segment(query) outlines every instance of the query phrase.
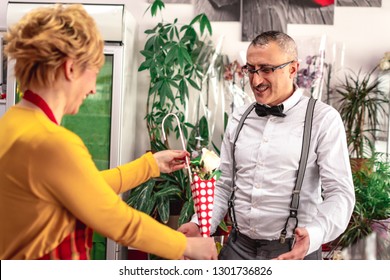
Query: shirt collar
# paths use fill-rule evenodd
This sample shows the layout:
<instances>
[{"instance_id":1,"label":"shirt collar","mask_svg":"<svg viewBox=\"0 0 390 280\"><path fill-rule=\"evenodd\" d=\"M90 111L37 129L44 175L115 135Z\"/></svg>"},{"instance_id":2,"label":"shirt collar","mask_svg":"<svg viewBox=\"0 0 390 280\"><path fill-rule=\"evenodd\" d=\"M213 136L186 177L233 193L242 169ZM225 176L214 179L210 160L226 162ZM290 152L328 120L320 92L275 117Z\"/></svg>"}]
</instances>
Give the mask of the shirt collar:
<instances>
[{"instance_id":1,"label":"shirt collar","mask_svg":"<svg viewBox=\"0 0 390 280\"><path fill-rule=\"evenodd\" d=\"M286 112L296 105L302 96L304 91L304 89L303 88L299 88L298 86L294 84L295 91L293 93L290 97L283 102L282 103L284 107L284 112Z\"/></svg>"}]
</instances>

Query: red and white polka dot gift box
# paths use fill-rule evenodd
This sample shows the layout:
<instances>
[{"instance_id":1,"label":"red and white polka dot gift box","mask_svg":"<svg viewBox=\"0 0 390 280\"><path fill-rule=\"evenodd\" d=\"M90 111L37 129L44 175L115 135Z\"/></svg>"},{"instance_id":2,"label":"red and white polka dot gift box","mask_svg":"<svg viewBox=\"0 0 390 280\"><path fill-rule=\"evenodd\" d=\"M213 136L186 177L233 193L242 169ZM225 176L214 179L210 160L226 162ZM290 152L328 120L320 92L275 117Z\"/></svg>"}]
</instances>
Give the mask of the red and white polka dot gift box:
<instances>
[{"instance_id":1,"label":"red and white polka dot gift box","mask_svg":"<svg viewBox=\"0 0 390 280\"><path fill-rule=\"evenodd\" d=\"M203 237L209 237L210 235L211 221L213 209L214 195L215 183L215 179L213 178L206 180L201 179L195 172L193 175L193 181L191 187L192 194L194 203L195 211L197 215L199 223L201 233Z\"/></svg>"}]
</instances>

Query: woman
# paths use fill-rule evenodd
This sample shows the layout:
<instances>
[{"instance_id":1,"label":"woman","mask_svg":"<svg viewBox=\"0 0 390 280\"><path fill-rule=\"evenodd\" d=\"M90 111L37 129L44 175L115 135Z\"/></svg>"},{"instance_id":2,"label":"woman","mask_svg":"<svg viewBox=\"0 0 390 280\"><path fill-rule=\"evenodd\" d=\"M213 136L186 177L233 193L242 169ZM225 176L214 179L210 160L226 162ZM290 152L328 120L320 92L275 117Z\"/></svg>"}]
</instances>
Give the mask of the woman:
<instances>
[{"instance_id":1,"label":"woman","mask_svg":"<svg viewBox=\"0 0 390 280\"><path fill-rule=\"evenodd\" d=\"M86 147L77 135L58 125L64 115L77 113L82 102L88 95L96 93L96 77L104 62L103 43L93 19L87 14L81 5L55 6L36 9L28 14L7 33L5 51L9 58L15 60L15 76L24 95L21 101L7 111L0 121L0 245L0 259L89 259L92 229L126 246L130 246L170 259L178 259L184 256L195 259L216 259L216 252L213 240L204 238L186 238L183 234L157 222L147 215L133 209L124 203L117 194L128 190L163 172L171 172L185 167L184 158L189 154L185 151L164 151L153 154L149 153L132 162L116 168L100 172L96 168Z\"/></svg>"}]
</instances>

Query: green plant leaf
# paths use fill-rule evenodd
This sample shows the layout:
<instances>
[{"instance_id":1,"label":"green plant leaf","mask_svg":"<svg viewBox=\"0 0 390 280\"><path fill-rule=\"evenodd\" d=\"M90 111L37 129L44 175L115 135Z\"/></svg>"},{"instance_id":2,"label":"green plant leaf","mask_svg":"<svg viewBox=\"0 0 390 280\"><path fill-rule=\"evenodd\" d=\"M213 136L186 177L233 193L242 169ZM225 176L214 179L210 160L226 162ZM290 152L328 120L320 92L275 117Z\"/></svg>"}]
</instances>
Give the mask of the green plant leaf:
<instances>
[{"instance_id":1,"label":"green plant leaf","mask_svg":"<svg viewBox=\"0 0 390 280\"><path fill-rule=\"evenodd\" d=\"M139 72L141 72L141 71L149 69L152 63L152 59L148 59L146 60L142 63L141 64L139 68L138 69Z\"/></svg>"},{"instance_id":2,"label":"green plant leaf","mask_svg":"<svg viewBox=\"0 0 390 280\"><path fill-rule=\"evenodd\" d=\"M184 125L190 128L195 128L195 125L191 123L187 122L185 122Z\"/></svg>"},{"instance_id":3,"label":"green plant leaf","mask_svg":"<svg viewBox=\"0 0 390 280\"><path fill-rule=\"evenodd\" d=\"M166 224L168 222L169 218L169 211L170 201L168 197L160 197L157 201L157 209L159 217L162 223Z\"/></svg>"},{"instance_id":4,"label":"green plant leaf","mask_svg":"<svg viewBox=\"0 0 390 280\"><path fill-rule=\"evenodd\" d=\"M160 89L159 91L160 95L160 104L162 107L165 103L165 97L166 97L172 102L174 102L174 96L171 88L170 85L169 81L166 79L164 79Z\"/></svg>"},{"instance_id":5,"label":"green plant leaf","mask_svg":"<svg viewBox=\"0 0 390 280\"><path fill-rule=\"evenodd\" d=\"M199 14L197 15L196 15L190 23L190 25L192 25L196 23L196 22L200 22L198 21L202 18L203 14Z\"/></svg>"},{"instance_id":6,"label":"green plant leaf","mask_svg":"<svg viewBox=\"0 0 390 280\"><path fill-rule=\"evenodd\" d=\"M210 35L212 35L212 27L210 22L206 15L204 15L204 17L202 19L202 24L205 25Z\"/></svg>"},{"instance_id":7,"label":"green plant leaf","mask_svg":"<svg viewBox=\"0 0 390 280\"><path fill-rule=\"evenodd\" d=\"M155 198L153 196L152 192L155 185L155 181L153 180L149 180L131 192L129 197L127 201L127 204L145 213L150 215L154 206L155 202Z\"/></svg>"},{"instance_id":8,"label":"green plant leaf","mask_svg":"<svg viewBox=\"0 0 390 280\"><path fill-rule=\"evenodd\" d=\"M167 81L170 85L171 86L177 89L179 89L179 85L177 83L175 79L167 79Z\"/></svg>"},{"instance_id":9,"label":"green plant leaf","mask_svg":"<svg viewBox=\"0 0 390 280\"><path fill-rule=\"evenodd\" d=\"M146 29L144 33L150 35L150 34L154 34L155 33L155 29L147 29L147 31Z\"/></svg>"},{"instance_id":10,"label":"green plant leaf","mask_svg":"<svg viewBox=\"0 0 390 280\"><path fill-rule=\"evenodd\" d=\"M163 80L159 80L150 88L149 93L150 96L152 94L159 91L163 84Z\"/></svg>"},{"instance_id":11,"label":"green plant leaf","mask_svg":"<svg viewBox=\"0 0 390 280\"><path fill-rule=\"evenodd\" d=\"M223 231L228 232L229 231L227 226L224 220L222 220L219 225L219 226Z\"/></svg>"},{"instance_id":12,"label":"green plant leaf","mask_svg":"<svg viewBox=\"0 0 390 280\"><path fill-rule=\"evenodd\" d=\"M181 54L185 60L185 62L186 60L188 64L191 65L193 64L191 57L188 52L187 48L185 46L181 45L180 50Z\"/></svg>"},{"instance_id":13,"label":"green plant leaf","mask_svg":"<svg viewBox=\"0 0 390 280\"><path fill-rule=\"evenodd\" d=\"M150 7L151 11L151 14L153 18L157 13L158 9L159 10L161 11L165 6L163 1L159 0L155 0L151 5ZM149 8L148 6L148 8L147 11Z\"/></svg>"},{"instance_id":14,"label":"green plant leaf","mask_svg":"<svg viewBox=\"0 0 390 280\"><path fill-rule=\"evenodd\" d=\"M200 120L199 121L199 133L203 140L202 145L204 147L208 146L209 133L209 129L208 122L205 116L202 116Z\"/></svg>"},{"instance_id":15,"label":"green plant leaf","mask_svg":"<svg viewBox=\"0 0 390 280\"><path fill-rule=\"evenodd\" d=\"M181 81L180 79L179 85L179 89L181 101L182 105L183 104L185 100L185 98L188 98L189 93L187 84L183 78Z\"/></svg>"},{"instance_id":16,"label":"green plant leaf","mask_svg":"<svg viewBox=\"0 0 390 280\"><path fill-rule=\"evenodd\" d=\"M171 185L170 182L166 182L162 185L162 189L155 193L155 195L156 199L160 199L163 197L174 197L179 195L180 193L180 189L176 186L178 185Z\"/></svg>"},{"instance_id":17,"label":"green plant leaf","mask_svg":"<svg viewBox=\"0 0 390 280\"><path fill-rule=\"evenodd\" d=\"M194 88L200 91L201 89L196 83L196 82L189 78L187 80L193 88Z\"/></svg>"},{"instance_id":18,"label":"green plant leaf","mask_svg":"<svg viewBox=\"0 0 390 280\"><path fill-rule=\"evenodd\" d=\"M195 30L192 26L188 26L185 30L184 36L182 37L181 42L184 44L189 44L189 49L193 49L194 46L198 39L198 36Z\"/></svg>"},{"instance_id":19,"label":"green plant leaf","mask_svg":"<svg viewBox=\"0 0 390 280\"><path fill-rule=\"evenodd\" d=\"M180 226L185 223L188 222L194 213L194 204L192 198L191 200L185 201L185 202L181 210L178 222L178 226Z\"/></svg>"},{"instance_id":20,"label":"green plant leaf","mask_svg":"<svg viewBox=\"0 0 390 280\"><path fill-rule=\"evenodd\" d=\"M179 46L175 45L171 47L167 54L165 58L165 64L172 64L174 61L178 56L178 52L180 51Z\"/></svg>"},{"instance_id":21,"label":"green plant leaf","mask_svg":"<svg viewBox=\"0 0 390 280\"><path fill-rule=\"evenodd\" d=\"M177 179L174 175L165 173L161 173L160 176L163 179L172 183L176 185L179 185L179 183ZM180 190L179 191L180 193Z\"/></svg>"},{"instance_id":22,"label":"green plant leaf","mask_svg":"<svg viewBox=\"0 0 390 280\"><path fill-rule=\"evenodd\" d=\"M225 132L228 123L229 117L229 116L225 111L224 114L224 130Z\"/></svg>"},{"instance_id":23,"label":"green plant leaf","mask_svg":"<svg viewBox=\"0 0 390 280\"><path fill-rule=\"evenodd\" d=\"M144 50L147 50L152 51L154 49L155 39L156 41L156 36L151 36L146 42L144 48Z\"/></svg>"},{"instance_id":24,"label":"green plant leaf","mask_svg":"<svg viewBox=\"0 0 390 280\"><path fill-rule=\"evenodd\" d=\"M154 54L154 52L149 50L143 50L139 52L147 59L150 58L153 58Z\"/></svg>"},{"instance_id":25,"label":"green plant leaf","mask_svg":"<svg viewBox=\"0 0 390 280\"><path fill-rule=\"evenodd\" d=\"M179 74L175 75L172 79L172 80L177 81L181 81L183 78L183 76Z\"/></svg>"}]
</instances>

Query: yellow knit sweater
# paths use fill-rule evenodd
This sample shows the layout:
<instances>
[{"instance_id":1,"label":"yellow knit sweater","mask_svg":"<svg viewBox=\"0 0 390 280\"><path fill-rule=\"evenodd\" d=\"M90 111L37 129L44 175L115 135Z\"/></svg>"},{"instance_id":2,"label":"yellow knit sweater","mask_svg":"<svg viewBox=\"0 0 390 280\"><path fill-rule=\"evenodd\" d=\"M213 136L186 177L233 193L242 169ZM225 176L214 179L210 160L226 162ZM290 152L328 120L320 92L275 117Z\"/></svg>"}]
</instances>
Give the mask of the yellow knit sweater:
<instances>
[{"instance_id":1,"label":"yellow knit sweater","mask_svg":"<svg viewBox=\"0 0 390 280\"><path fill-rule=\"evenodd\" d=\"M135 187L152 177L159 176L159 169L152 155L148 153L132 162L110 170L100 172L95 166L87 149L80 138L70 131L53 123L40 111L14 106L8 110L0 120L0 259L36 259L48 253L60 244L63 239L73 231L77 219L101 234L124 245L129 246L170 259L177 259L183 254L186 244L186 240L183 234L157 222L147 215L126 205L117 194Z\"/></svg>"}]
</instances>

